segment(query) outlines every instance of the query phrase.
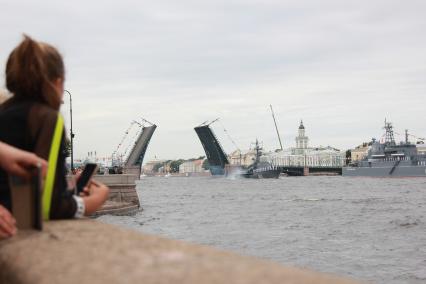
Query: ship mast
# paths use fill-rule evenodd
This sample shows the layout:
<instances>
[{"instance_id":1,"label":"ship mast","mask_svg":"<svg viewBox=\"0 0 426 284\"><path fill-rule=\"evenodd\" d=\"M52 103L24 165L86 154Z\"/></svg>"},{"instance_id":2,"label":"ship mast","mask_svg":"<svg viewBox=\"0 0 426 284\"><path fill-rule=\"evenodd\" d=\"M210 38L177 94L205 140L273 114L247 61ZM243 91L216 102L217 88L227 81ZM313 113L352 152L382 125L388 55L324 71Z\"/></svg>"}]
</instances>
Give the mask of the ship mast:
<instances>
[{"instance_id":1,"label":"ship mast","mask_svg":"<svg viewBox=\"0 0 426 284\"><path fill-rule=\"evenodd\" d=\"M394 146L395 144L393 128L392 123L386 121L386 118L385 120L385 125L384 129L386 130L385 138L385 142L387 145L391 145Z\"/></svg>"},{"instance_id":2,"label":"ship mast","mask_svg":"<svg viewBox=\"0 0 426 284\"><path fill-rule=\"evenodd\" d=\"M256 137L255 148L256 154L256 158L254 163L255 167L257 166L260 161L260 156L262 155L261 150L263 148L261 148L257 138Z\"/></svg>"},{"instance_id":3,"label":"ship mast","mask_svg":"<svg viewBox=\"0 0 426 284\"><path fill-rule=\"evenodd\" d=\"M272 105L270 105L270 107L272 115L274 121L275 127L279 141L281 150L283 150L282 144L280 136L277 125L274 113L272 107Z\"/></svg>"}]
</instances>

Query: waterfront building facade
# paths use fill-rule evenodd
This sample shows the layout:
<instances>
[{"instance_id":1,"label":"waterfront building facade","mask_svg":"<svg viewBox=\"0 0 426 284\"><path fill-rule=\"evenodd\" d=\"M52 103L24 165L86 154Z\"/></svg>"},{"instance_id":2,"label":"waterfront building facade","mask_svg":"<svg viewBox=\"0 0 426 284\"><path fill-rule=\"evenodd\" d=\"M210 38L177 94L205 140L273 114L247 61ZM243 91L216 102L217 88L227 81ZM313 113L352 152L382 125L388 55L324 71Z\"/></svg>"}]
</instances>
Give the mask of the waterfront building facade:
<instances>
[{"instance_id":1,"label":"waterfront building facade","mask_svg":"<svg viewBox=\"0 0 426 284\"><path fill-rule=\"evenodd\" d=\"M246 167L251 165L255 161L256 153L254 149L250 149L245 151L237 150L228 155L228 159L231 165L236 166L241 166Z\"/></svg>"},{"instance_id":2,"label":"waterfront building facade","mask_svg":"<svg viewBox=\"0 0 426 284\"><path fill-rule=\"evenodd\" d=\"M192 160L183 162L179 167L179 173L184 173L182 174L191 173L199 173L204 172L204 169L202 167L204 160L205 159L200 159L196 160Z\"/></svg>"},{"instance_id":3,"label":"waterfront building facade","mask_svg":"<svg viewBox=\"0 0 426 284\"><path fill-rule=\"evenodd\" d=\"M324 147L309 147L308 142L309 140L305 133L305 128L301 120L298 131L298 135L296 138L296 146L279 151L267 153L261 157L261 161L271 162L274 166L297 167L327 167L334 168L343 167L345 163L345 153L337 149L330 146Z\"/></svg>"},{"instance_id":4,"label":"waterfront building facade","mask_svg":"<svg viewBox=\"0 0 426 284\"><path fill-rule=\"evenodd\" d=\"M163 166L166 162L166 160L155 159L150 161L149 161L143 165L142 169L142 173L149 174L155 174L159 172L159 168ZM162 166L159 166L159 164L162 164Z\"/></svg>"},{"instance_id":5,"label":"waterfront building facade","mask_svg":"<svg viewBox=\"0 0 426 284\"><path fill-rule=\"evenodd\" d=\"M158 173L162 173L166 174L171 172L171 161L169 160L167 161L165 161L162 165L162 166L158 168Z\"/></svg>"},{"instance_id":6,"label":"waterfront building facade","mask_svg":"<svg viewBox=\"0 0 426 284\"><path fill-rule=\"evenodd\" d=\"M358 146L353 149L351 149L351 163L359 161L363 159L367 156L369 148L368 143L363 143L363 144Z\"/></svg>"}]
</instances>

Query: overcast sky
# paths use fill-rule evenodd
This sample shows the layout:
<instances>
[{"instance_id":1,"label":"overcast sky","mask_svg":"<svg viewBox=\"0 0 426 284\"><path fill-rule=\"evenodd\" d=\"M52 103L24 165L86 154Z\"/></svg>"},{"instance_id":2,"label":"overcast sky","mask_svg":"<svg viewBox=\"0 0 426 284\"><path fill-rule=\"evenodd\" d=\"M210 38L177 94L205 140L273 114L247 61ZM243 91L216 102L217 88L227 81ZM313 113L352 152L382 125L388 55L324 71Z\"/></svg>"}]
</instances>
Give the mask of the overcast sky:
<instances>
[{"instance_id":1,"label":"overcast sky","mask_svg":"<svg viewBox=\"0 0 426 284\"><path fill-rule=\"evenodd\" d=\"M392 121L398 134L407 128L417 136L426 137L426 1L360 1L325 0L317 1L228 0L134 1L6 1L0 0L0 63L4 88L4 67L8 54L20 42L23 33L56 46L64 56L66 67L66 88L73 94L73 125L75 134L75 156L84 157L88 151L97 151L99 156L108 156L113 152L132 120L143 117L159 125L149 146L145 161L154 157L171 159L196 157L205 154L193 128L204 121L220 117L222 122L211 125L228 153L236 148L224 133L224 126L240 148L245 149L258 137L269 151L279 147L269 106L273 105L284 146L293 146L300 119L304 122L311 146L329 145L345 150L373 137L380 138L385 117ZM69 124L68 104L64 104L63 113Z\"/></svg>"}]
</instances>

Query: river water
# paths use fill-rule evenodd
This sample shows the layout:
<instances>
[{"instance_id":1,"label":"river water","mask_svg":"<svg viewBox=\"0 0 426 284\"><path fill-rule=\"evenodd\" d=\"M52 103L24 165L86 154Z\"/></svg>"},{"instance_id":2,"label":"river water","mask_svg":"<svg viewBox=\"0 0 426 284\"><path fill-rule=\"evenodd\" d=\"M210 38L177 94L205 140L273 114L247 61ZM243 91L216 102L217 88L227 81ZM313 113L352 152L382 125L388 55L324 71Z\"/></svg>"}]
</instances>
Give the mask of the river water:
<instances>
[{"instance_id":1,"label":"river water","mask_svg":"<svg viewBox=\"0 0 426 284\"><path fill-rule=\"evenodd\" d=\"M347 178L339 177L290 177L260 180L216 178L209 177L199 178L172 177L168 178L152 177L139 181L137 188L143 210L132 216L101 216L99 220L148 233L234 251L241 254L255 256L276 261L286 265L302 267L318 271L332 273L374 283L426 283L426 178L391 179L369 178Z\"/></svg>"}]
</instances>

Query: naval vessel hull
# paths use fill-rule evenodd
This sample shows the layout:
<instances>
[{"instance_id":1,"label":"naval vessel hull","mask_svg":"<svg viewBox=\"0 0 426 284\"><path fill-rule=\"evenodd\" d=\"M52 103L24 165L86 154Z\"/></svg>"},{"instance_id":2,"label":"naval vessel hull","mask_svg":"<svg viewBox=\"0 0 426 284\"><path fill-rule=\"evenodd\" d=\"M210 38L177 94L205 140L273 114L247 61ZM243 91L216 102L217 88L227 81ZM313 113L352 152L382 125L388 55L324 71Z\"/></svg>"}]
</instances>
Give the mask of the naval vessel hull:
<instances>
[{"instance_id":1,"label":"naval vessel hull","mask_svg":"<svg viewBox=\"0 0 426 284\"><path fill-rule=\"evenodd\" d=\"M376 177L426 177L426 166L423 165L419 166L399 166L395 168L391 166L375 167L343 167L342 172L342 176L352 176L357 177L355 176Z\"/></svg>"},{"instance_id":2,"label":"naval vessel hull","mask_svg":"<svg viewBox=\"0 0 426 284\"><path fill-rule=\"evenodd\" d=\"M243 173L242 176L246 178L264 179L265 178L279 178L281 171L277 169L271 169L269 170L263 170L246 173Z\"/></svg>"}]
</instances>

